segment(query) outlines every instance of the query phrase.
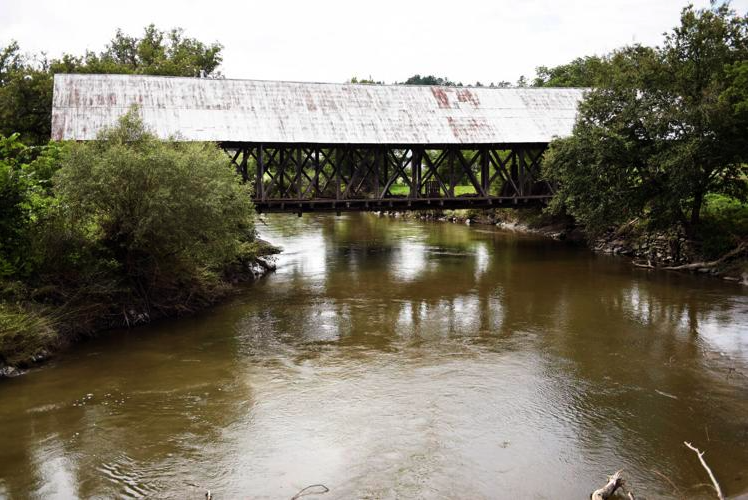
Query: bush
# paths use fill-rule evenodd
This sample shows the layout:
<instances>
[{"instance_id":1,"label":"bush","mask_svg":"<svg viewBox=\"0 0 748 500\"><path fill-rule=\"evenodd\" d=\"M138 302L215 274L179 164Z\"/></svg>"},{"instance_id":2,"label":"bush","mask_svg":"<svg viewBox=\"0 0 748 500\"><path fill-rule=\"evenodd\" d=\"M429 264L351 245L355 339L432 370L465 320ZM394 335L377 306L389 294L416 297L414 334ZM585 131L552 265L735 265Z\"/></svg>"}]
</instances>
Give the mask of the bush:
<instances>
[{"instance_id":1,"label":"bush","mask_svg":"<svg viewBox=\"0 0 748 500\"><path fill-rule=\"evenodd\" d=\"M97 141L72 145L54 179L61 220L70 224L60 223L71 239L83 234L95 248L102 262L106 262L147 309L153 306L164 309L175 307L189 296L200 301L219 289L222 271L231 263L251 257L255 247L254 212L248 185L242 183L225 154L214 144L161 141L148 131L133 109L121 118L117 126L102 133ZM64 246L65 237L57 243Z\"/></svg>"},{"instance_id":2,"label":"bush","mask_svg":"<svg viewBox=\"0 0 748 500\"><path fill-rule=\"evenodd\" d=\"M33 262L27 258L31 242L30 232L37 221L44 216L51 206L50 179L57 167L62 148L54 143L47 146L31 148L20 142L18 133L7 137L0 136L0 279L27 275L33 272Z\"/></svg>"}]
</instances>

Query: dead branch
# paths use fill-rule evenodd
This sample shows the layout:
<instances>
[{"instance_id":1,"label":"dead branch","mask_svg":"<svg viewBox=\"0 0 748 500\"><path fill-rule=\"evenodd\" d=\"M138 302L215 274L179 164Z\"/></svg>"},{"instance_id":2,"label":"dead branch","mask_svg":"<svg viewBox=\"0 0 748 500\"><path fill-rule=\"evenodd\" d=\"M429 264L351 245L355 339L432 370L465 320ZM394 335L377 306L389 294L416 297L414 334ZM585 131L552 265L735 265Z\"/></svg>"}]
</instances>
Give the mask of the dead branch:
<instances>
[{"instance_id":1,"label":"dead branch","mask_svg":"<svg viewBox=\"0 0 748 500\"><path fill-rule=\"evenodd\" d=\"M329 492L329 489L325 486L321 484L314 484L316 485L311 485L304 488L294 495L290 500L297 500L302 497L308 495L316 495L323 494Z\"/></svg>"},{"instance_id":2,"label":"dead branch","mask_svg":"<svg viewBox=\"0 0 748 500\"><path fill-rule=\"evenodd\" d=\"M696 453L703 467L707 471L715 489L719 500L724 500L724 496L721 490L720 486L715 477L713 473L703 458L703 452L693 446L688 442L684 442L685 445Z\"/></svg>"},{"instance_id":3,"label":"dead branch","mask_svg":"<svg viewBox=\"0 0 748 500\"><path fill-rule=\"evenodd\" d=\"M674 266L666 266L658 267L652 264L651 260L648 260L647 263L632 261L632 265L635 267L649 269L658 269L674 271L692 270L696 270L704 268L713 268L732 258L737 256L748 250L748 244L744 242L731 251L725 254L717 260L705 262L698 262Z\"/></svg>"},{"instance_id":4,"label":"dead branch","mask_svg":"<svg viewBox=\"0 0 748 500\"><path fill-rule=\"evenodd\" d=\"M710 268L715 267L727 260L741 254L748 248L747 244L744 242L737 247L716 260L708 262L699 262L675 266L667 266L660 268L664 270L694 270L702 268Z\"/></svg>"},{"instance_id":5,"label":"dead branch","mask_svg":"<svg viewBox=\"0 0 748 500\"><path fill-rule=\"evenodd\" d=\"M623 470L619 470L609 477L607 484L601 488L594 491L590 496L591 500L606 500L612 497L616 490L622 485L623 481L621 474Z\"/></svg>"},{"instance_id":6,"label":"dead branch","mask_svg":"<svg viewBox=\"0 0 748 500\"><path fill-rule=\"evenodd\" d=\"M634 261L631 263L636 267L649 269L653 269L657 268L655 266L651 264L651 261L649 261L645 264Z\"/></svg>"}]
</instances>

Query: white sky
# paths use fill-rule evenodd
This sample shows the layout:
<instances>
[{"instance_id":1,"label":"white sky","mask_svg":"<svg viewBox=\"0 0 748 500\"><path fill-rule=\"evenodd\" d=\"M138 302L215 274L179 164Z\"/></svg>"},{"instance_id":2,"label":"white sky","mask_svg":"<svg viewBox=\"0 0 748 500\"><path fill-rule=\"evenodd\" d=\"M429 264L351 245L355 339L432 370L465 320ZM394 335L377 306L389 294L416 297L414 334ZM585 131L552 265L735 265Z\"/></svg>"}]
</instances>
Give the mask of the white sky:
<instances>
[{"instance_id":1,"label":"white sky","mask_svg":"<svg viewBox=\"0 0 748 500\"><path fill-rule=\"evenodd\" d=\"M416 73L441 75L465 83L501 81L515 82L520 75L533 76L538 65L554 66L584 55L601 54L634 41L655 46L662 41L662 33L676 26L685 0L460 0L448 2L440 0L376 0L367 2L327 0L266 0L260 1L198 0L167 1L53 0L0 0L0 46L15 38L26 52L46 51L53 58L64 52L80 55L87 49L101 51L119 26L130 35L140 35L144 26L152 22L162 29L182 26L188 35L205 42L217 41L225 45L222 71L227 78L240 78L342 82L354 75L392 82L401 81ZM734 0L732 6L740 13L748 11L748 0ZM693 0L696 7L708 6L708 0Z\"/></svg>"}]
</instances>

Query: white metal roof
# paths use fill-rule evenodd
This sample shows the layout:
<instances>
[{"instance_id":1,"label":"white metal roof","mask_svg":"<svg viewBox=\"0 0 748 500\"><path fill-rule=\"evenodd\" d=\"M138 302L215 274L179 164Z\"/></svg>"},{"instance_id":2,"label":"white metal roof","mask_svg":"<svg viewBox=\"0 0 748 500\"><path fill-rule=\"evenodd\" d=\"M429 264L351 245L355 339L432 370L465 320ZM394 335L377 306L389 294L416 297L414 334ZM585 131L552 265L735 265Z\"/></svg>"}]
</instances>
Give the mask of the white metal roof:
<instances>
[{"instance_id":1,"label":"white metal roof","mask_svg":"<svg viewBox=\"0 0 748 500\"><path fill-rule=\"evenodd\" d=\"M52 123L52 138L58 140L92 140L102 128L111 125L132 106L136 104L146 124L162 139L173 136L190 141L344 144L466 144L545 143L556 137L570 135L584 89L528 88L505 88L338 84L118 75L56 74L54 80Z\"/></svg>"}]
</instances>

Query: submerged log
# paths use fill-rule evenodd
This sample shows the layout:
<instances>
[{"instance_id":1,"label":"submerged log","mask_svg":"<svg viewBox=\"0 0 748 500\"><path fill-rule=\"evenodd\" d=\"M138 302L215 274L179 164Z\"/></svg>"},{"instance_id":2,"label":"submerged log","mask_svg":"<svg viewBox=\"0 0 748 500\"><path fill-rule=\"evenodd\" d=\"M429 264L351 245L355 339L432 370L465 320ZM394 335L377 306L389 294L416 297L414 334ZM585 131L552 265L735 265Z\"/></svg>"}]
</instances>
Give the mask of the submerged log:
<instances>
[{"instance_id":1,"label":"submerged log","mask_svg":"<svg viewBox=\"0 0 748 500\"><path fill-rule=\"evenodd\" d=\"M623 480L621 475L622 471L621 469L608 478L608 483L603 486L603 487L596 490L590 495L591 500L606 500L612 497L618 488L622 486Z\"/></svg>"}]
</instances>

